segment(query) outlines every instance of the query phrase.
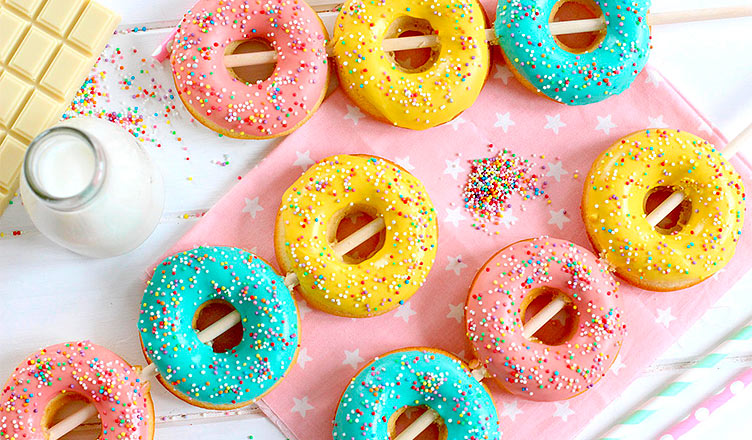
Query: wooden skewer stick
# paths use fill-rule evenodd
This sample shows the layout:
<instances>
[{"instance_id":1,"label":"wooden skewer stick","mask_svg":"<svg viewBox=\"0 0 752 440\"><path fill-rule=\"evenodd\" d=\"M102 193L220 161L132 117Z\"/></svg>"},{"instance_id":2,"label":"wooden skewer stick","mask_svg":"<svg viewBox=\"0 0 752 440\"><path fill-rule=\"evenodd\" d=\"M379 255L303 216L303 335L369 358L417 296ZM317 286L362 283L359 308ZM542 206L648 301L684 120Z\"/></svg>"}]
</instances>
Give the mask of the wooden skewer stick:
<instances>
[{"instance_id":1,"label":"wooden skewer stick","mask_svg":"<svg viewBox=\"0 0 752 440\"><path fill-rule=\"evenodd\" d=\"M413 440L428 427L441 417L434 409L429 408L417 419L414 421L393 440ZM478 381L480 381L486 376L487 370L483 367L479 367L471 371L471 376Z\"/></svg>"},{"instance_id":2,"label":"wooden skewer stick","mask_svg":"<svg viewBox=\"0 0 752 440\"><path fill-rule=\"evenodd\" d=\"M556 297L527 322L524 326L522 334L524 338L529 339L539 330L563 309L566 305L566 303L563 299Z\"/></svg>"},{"instance_id":3,"label":"wooden skewer stick","mask_svg":"<svg viewBox=\"0 0 752 440\"><path fill-rule=\"evenodd\" d=\"M337 255L341 256L346 254L385 228L385 223L382 217L378 217L341 241L332 245L333 250ZM47 439L52 440L57 440L80 425L98 413L93 405L87 405L59 422L49 429ZM207 343L213 340L241 322L241 317L238 311L234 310L198 333L197 338L203 343ZM149 381L157 372L156 364L151 363L142 370L139 377L142 382ZM285 276L284 283L290 289L299 284L296 274L292 272Z\"/></svg>"},{"instance_id":4,"label":"wooden skewer stick","mask_svg":"<svg viewBox=\"0 0 752 440\"><path fill-rule=\"evenodd\" d=\"M650 26L659 25L744 17L752 16L752 5L676 11L649 14L647 19ZM548 23L552 35L561 35L599 31L606 27L606 23L603 17L598 18L553 22ZM435 46L439 44L437 35L414 36L393 38L387 38L382 41L382 47L385 52L390 52L423 48ZM225 65L230 68L242 66L274 63L277 58L277 51L264 51L239 54L233 54L225 56ZM497 44L494 29L486 29L486 41L492 44Z\"/></svg>"},{"instance_id":5,"label":"wooden skewer stick","mask_svg":"<svg viewBox=\"0 0 752 440\"><path fill-rule=\"evenodd\" d=\"M646 220L653 228L683 202L686 196L683 192L678 191L673 193L658 206L647 215ZM729 159L735 155L742 147L748 144L752 144L752 124L751 124L743 130L742 133L732 140L721 153L724 158Z\"/></svg>"}]
</instances>

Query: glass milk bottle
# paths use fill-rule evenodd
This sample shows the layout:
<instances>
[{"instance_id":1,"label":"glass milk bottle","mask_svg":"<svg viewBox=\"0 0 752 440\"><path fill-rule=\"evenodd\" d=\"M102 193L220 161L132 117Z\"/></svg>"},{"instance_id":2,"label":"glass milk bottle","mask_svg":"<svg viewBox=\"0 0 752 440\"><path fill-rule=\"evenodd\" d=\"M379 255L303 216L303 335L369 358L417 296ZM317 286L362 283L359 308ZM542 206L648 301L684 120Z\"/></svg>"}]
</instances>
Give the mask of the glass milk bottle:
<instances>
[{"instance_id":1,"label":"glass milk bottle","mask_svg":"<svg viewBox=\"0 0 752 440\"><path fill-rule=\"evenodd\" d=\"M118 125L95 118L76 118L65 121L46 131L33 140L26 153L21 182L21 193L25 207L36 227L52 241L82 255L100 258L120 255L135 249L150 236L161 218L164 202L164 190L161 174L134 137Z\"/></svg>"}]
</instances>

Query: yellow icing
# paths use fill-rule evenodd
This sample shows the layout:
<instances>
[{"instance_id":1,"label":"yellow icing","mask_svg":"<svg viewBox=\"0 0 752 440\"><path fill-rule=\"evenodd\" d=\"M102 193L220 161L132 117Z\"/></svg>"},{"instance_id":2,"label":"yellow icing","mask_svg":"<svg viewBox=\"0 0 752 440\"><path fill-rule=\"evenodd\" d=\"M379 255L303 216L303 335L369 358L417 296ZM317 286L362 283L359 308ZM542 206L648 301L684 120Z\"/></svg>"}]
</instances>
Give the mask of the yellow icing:
<instances>
[{"instance_id":1,"label":"yellow icing","mask_svg":"<svg viewBox=\"0 0 752 440\"><path fill-rule=\"evenodd\" d=\"M674 130L652 129L632 134L618 141L595 161L585 184L582 207L583 218L590 239L597 251L615 267L618 274L632 283L653 290L674 290L695 284L709 277L725 266L732 257L744 223L745 197L742 180L728 161L708 142L691 134ZM687 218L669 231L651 227L646 218L644 203L652 188L664 186L683 191L691 203Z\"/></svg>"},{"instance_id":2,"label":"yellow icing","mask_svg":"<svg viewBox=\"0 0 752 440\"><path fill-rule=\"evenodd\" d=\"M333 33L333 51L341 84L351 99L367 112L376 117L398 126L413 129L425 129L450 121L475 101L486 79L489 68L489 50L485 40L485 19L482 7L475 0L438 0L372 1L352 0L344 5L336 21ZM414 68L400 67L382 47L382 39L399 36L404 30L425 31L435 30L440 46L432 52L433 64ZM416 19L428 22L431 27L415 24Z\"/></svg>"},{"instance_id":3,"label":"yellow icing","mask_svg":"<svg viewBox=\"0 0 752 440\"><path fill-rule=\"evenodd\" d=\"M434 261L438 236L438 229L435 210L423 185L417 178L388 161L376 157L340 155L327 158L310 168L284 193L277 220L275 239L278 260L285 271L296 273L299 283L299 289L309 303L326 312L342 316L361 317L379 315L395 308L411 297L424 282ZM368 258L358 263L335 253L332 246L333 232L344 215L355 208L383 218L386 228L381 248Z\"/></svg>"}]
</instances>

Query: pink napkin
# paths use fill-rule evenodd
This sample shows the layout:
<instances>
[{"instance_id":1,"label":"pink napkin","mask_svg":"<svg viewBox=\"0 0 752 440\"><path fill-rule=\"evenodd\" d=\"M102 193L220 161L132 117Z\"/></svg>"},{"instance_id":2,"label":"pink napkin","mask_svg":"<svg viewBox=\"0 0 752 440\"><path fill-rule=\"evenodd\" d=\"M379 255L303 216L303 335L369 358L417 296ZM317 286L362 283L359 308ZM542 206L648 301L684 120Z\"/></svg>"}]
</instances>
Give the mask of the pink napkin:
<instances>
[{"instance_id":1,"label":"pink napkin","mask_svg":"<svg viewBox=\"0 0 752 440\"><path fill-rule=\"evenodd\" d=\"M403 306L378 318L360 319L343 318L310 309L298 295L302 319L302 344L297 362L285 379L259 404L291 439L331 439L331 424L341 393L357 370L374 357L402 347L424 346L441 348L465 358L470 352L464 331L463 306L474 273L494 252L518 240L544 235L567 239L590 249L580 216L580 198L585 177L595 157L620 137L647 127L673 127L693 132L722 147L727 141L660 74L648 67L625 94L594 105L571 108L532 94L514 79L505 66L496 63L478 101L450 124L423 131L411 131L386 125L362 114L339 90L329 97L309 122L286 139L226 195L170 252L202 245L229 245L249 249L272 263L276 261L273 248L274 221L283 191L313 162L336 153L366 153L396 161L424 182L438 212L440 235L437 257L427 283ZM748 215L736 258L714 278L681 293L649 293L623 283L622 287L629 332L619 359L597 388L571 400L554 403L536 403L515 398L495 386L491 386L505 438L572 438L714 303L749 267L749 262L739 256L752 252L752 232ZM471 160L490 156L489 145L509 149L536 163L535 170L542 170L549 199L514 200L503 224L491 228L493 236L473 228L471 214L463 208L461 194ZM735 158L735 166L750 189L750 166L741 158Z\"/></svg>"}]
</instances>

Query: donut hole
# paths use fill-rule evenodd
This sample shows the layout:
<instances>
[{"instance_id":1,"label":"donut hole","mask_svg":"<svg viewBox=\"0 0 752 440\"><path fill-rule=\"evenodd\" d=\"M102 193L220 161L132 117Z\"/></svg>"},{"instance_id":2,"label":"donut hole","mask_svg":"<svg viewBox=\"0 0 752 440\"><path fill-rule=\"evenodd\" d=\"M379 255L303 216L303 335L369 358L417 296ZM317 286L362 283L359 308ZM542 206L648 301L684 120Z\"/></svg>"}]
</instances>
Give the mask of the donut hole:
<instances>
[{"instance_id":1,"label":"donut hole","mask_svg":"<svg viewBox=\"0 0 752 440\"><path fill-rule=\"evenodd\" d=\"M691 215L692 205L690 199L685 199L673 210L656 225L654 229L658 232L665 235L672 235L681 231L688 222ZM646 195L643 206L644 212L647 215L656 208L673 193L680 189L668 186L659 186L651 189Z\"/></svg>"},{"instance_id":2,"label":"donut hole","mask_svg":"<svg viewBox=\"0 0 752 440\"><path fill-rule=\"evenodd\" d=\"M88 398L75 392L65 392L58 395L51 400L45 411L41 421L42 426L45 431L51 428L64 419L70 416L90 404L91 402ZM96 439L101 435L103 428L98 414L96 414L74 429L60 438L81 440Z\"/></svg>"},{"instance_id":3,"label":"donut hole","mask_svg":"<svg viewBox=\"0 0 752 440\"><path fill-rule=\"evenodd\" d=\"M223 317L236 310L229 302L219 299L215 299L203 303L196 311L193 318L193 327L198 333ZM239 345L243 336L243 328L241 323L238 323L229 330L220 335L212 341L208 341L204 343L209 345L215 353L223 353L228 351Z\"/></svg>"},{"instance_id":4,"label":"donut hole","mask_svg":"<svg viewBox=\"0 0 752 440\"><path fill-rule=\"evenodd\" d=\"M342 210L333 216L329 224L327 235L328 242L333 246L342 241L372 221L379 217L377 210L368 206L362 205L355 205ZM383 247L387 233L383 229L376 234L372 236L342 256L344 262L350 264L357 264L367 260L377 253Z\"/></svg>"},{"instance_id":5,"label":"donut hole","mask_svg":"<svg viewBox=\"0 0 752 440\"><path fill-rule=\"evenodd\" d=\"M388 430L390 439L394 439L410 425L418 419L428 408L427 406L406 406L394 412L389 419ZM446 440L448 436L446 427L444 423L443 419L439 418L421 432L418 436L414 437L417 440Z\"/></svg>"},{"instance_id":6,"label":"donut hole","mask_svg":"<svg viewBox=\"0 0 752 440\"><path fill-rule=\"evenodd\" d=\"M270 78L276 68L276 62L271 63L243 66L227 67L232 76L248 85L260 83ZM271 51L275 50L269 42L262 38L257 38L234 43L227 47L226 55Z\"/></svg>"},{"instance_id":7,"label":"donut hole","mask_svg":"<svg viewBox=\"0 0 752 440\"><path fill-rule=\"evenodd\" d=\"M404 72L411 73L418 73L430 69L438 58L440 47L436 46L390 52L386 52L388 56L398 69ZM391 38L406 37L426 35L435 35L436 31L427 20L408 16L402 16L393 21L385 34L385 38Z\"/></svg>"},{"instance_id":8,"label":"donut hole","mask_svg":"<svg viewBox=\"0 0 752 440\"><path fill-rule=\"evenodd\" d=\"M560 290L555 288L546 286L534 289L530 291L523 301L522 308L522 319L525 324L529 321L539 312L556 298L560 298L566 302L564 308L538 330L530 339L551 346L563 345L573 337L578 325L578 316L570 298Z\"/></svg>"},{"instance_id":9,"label":"donut hole","mask_svg":"<svg viewBox=\"0 0 752 440\"><path fill-rule=\"evenodd\" d=\"M555 22L598 18L603 14L600 8L593 0L560 0L553 8L550 18L550 22ZM606 34L605 30L589 32L553 36L556 43L563 49L571 53L578 54L589 52L597 48L605 38Z\"/></svg>"}]
</instances>

